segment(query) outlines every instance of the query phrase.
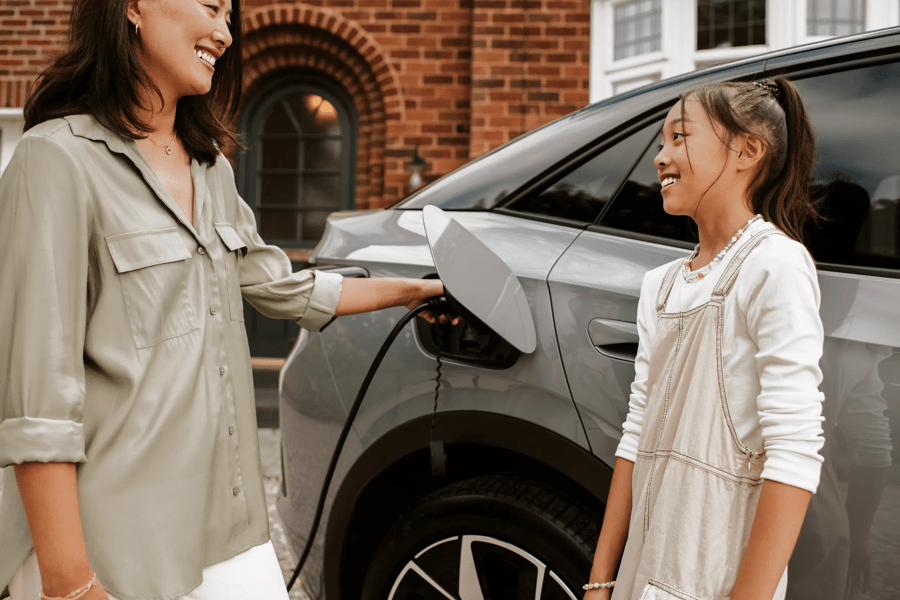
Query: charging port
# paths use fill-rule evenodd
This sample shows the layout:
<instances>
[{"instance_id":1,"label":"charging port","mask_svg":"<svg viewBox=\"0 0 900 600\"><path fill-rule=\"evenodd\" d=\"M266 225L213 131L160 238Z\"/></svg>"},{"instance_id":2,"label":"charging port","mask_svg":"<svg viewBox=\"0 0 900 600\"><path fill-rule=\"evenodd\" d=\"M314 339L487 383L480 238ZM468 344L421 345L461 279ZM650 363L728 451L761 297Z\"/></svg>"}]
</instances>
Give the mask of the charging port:
<instances>
[{"instance_id":1,"label":"charging port","mask_svg":"<svg viewBox=\"0 0 900 600\"><path fill-rule=\"evenodd\" d=\"M518 350L490 329L482 325L474 325L462 319L457 325L428 323L425 319L416 319L416 333L423 347L429 354L438 355L437 339L440 340L442 358L489 369L506 369L514 365L520 354Z\"/></svg>"}]
</instances>

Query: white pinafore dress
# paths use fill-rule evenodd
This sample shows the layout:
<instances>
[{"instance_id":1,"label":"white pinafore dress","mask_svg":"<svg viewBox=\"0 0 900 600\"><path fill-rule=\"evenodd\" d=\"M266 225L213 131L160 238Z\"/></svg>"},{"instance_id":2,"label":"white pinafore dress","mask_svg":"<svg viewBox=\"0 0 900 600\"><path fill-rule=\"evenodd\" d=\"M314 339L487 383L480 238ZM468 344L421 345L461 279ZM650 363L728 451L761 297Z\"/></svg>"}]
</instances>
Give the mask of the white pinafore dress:
<instances>
[{"instance_id":1,"label":"white pinafore dress","mask_svg":"<svg viewBox=\"0 0 900 600\"><path fill-rule=\"evenodd\" d=\"M730 597L747 544L762 483L761 474L765 457L763 450L747 448L738 437L729 412L723 376L723 308L746 257L766 236L781 233L767 228L745 243L725 268L708 302L685 312L665 313L667 300L681 268L680 262L672 266L663 280L657 300L657 329L650 358L646 410L632 478L633 503L629 532L612 600L724 600ZM786 571L773 599L782 600L786 586Z\"/></svg>"}]
</instances>

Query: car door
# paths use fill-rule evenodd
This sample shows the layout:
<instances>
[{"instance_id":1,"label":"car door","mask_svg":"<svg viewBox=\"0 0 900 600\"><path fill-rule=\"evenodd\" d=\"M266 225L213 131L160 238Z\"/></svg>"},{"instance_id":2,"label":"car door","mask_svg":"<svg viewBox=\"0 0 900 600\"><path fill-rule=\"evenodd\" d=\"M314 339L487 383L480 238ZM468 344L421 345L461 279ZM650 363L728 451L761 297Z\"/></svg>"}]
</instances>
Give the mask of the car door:
<instances>
[{"instance_id":1,"label":"car door","mask_svg":"<svg viewBox=\"0 0 900 600\"><path fill-rule=\"evenodd\" d=\"M883 58L879 63L834 65L823 71L820 56L816 71L803 72L802 60L778 68L789 75L799 88L817 135L817 165L811 185L825 220L810 228L807 244L817 261L822 295L821 311L826 337L822 361L826 444L821 482L814 495L790 565L788 600L843 598L848 589L859 591L862 582L870 582L869 598L893 598L900 587L900 556L895 547L900 535L900 471L895 432L900 418L900 167L894 146L900 137L896 108L900 103L900 64ZM555 265L549 280L555 320L566 374L594 453L611 463L626 413L637 338L634 322L641 280L646 271L686 253L694 241L690 223L664 214L653 158L657 150L649 148L596 226L585 230Z\"/></svg>"},{"instance_id":2,"label":"car door","mask_svg":"<svg viewBox=\"0 0 900 600\"><path fill-rule=\"evenodd\" d=\"M805 73L802 66L767 65L774 73L783 73L794 79L813 124L817 140L817 165L811 187L825 221L810 231L806 242L818 264L822 300L820 312L826 335L822 362L824 403L825 461L817 493L813 496L789 569L788 600L844 598L846 589L858 593L862 582L871 581L870 598L895 598L900 585L900 554L895 543L900 537L900 469L896 431L900 431L900 162L895 151L900 129L896 106L900 105L900 61L871 64L851 64L827 73Z\"/></svg>"},{"instance_id":3,"label":"car door","mask_svg":"<svg viewBox=\"0 0 900 600\"><path fill-rule=\"evenodd\" d=\"M644 132L633 132L632 137L641 137L643 148L626 181L621 185L606 218L613 225L591 226L578 237L556 264L548 279L560 349L571 393L581 415L588 439L595 454L611 466L628 407L628 390L634 375L634 362L638 341L635 321L639 294L645 272L686 253L692 233L686 218L673 218L663 212L657 171L652 162L665 116L664 111L650 119L650 138L644 139Z\"/></svg>"}]
</instances>

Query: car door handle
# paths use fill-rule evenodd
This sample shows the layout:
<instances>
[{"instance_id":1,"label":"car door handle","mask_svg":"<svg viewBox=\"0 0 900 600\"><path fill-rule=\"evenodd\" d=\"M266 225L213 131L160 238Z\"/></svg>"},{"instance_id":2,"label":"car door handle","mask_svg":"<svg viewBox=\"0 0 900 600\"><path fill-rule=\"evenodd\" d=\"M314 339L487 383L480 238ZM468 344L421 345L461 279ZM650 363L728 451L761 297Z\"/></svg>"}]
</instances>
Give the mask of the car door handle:
<instances>
[{"instance_id":1,"label":"car door handle","mask_svg":"<svg viewBox=\"0 0 900 600\"><path fill-rule=\"evenodd\" d=\"M638 331L635 323L608 319L596 318L589 322L589 337L596 350L604 356L615 359L634 362L636 357L638 345Z\"/></svg>"}]
</instances>

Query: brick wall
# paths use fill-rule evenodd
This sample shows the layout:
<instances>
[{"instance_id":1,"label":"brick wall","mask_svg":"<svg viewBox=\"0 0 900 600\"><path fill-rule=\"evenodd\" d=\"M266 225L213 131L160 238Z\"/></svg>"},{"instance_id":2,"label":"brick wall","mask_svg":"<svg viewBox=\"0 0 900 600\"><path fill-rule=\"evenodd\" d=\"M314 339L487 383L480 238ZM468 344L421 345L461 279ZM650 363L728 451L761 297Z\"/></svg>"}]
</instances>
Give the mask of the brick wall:
<instances>
[{"instance_id":1,"label":"brick wall","mask_svg":"<svg viewBox=\"0 0 900 600\"><path fill-rule=\"evenodd\" d=\"M357 199L358 207L386 206L409 192L407 166L416 145L430 164L424 179L431 180L534 127L586 105L588 101L590 0L315 0L275 3L268 0L244 0L247 70L245 98L249 101L264 82L290 69L313 69L336 80L349 91L360 118ZM37 70L58 47L64 37L70 0L2 0L0 7L0 107L20 107Z\"/></svg>"},{"instance_id":2,"label":"brick wall","mask_svg":"<svg viewBox=\"0 0 900 600\"><path fill-rule=\"evenodd\" d=\"M473 17L472 106L470 157L475 157L529 130L584 106L588 103L590 0L475 0Z\"/></svg>"},{"instance_id":3,"label":"brick wall","mask_svg":"<svg viewBox=\"0 0 900 600\"><path fill-rule=\"evenodd\" d=\"M71 0L1 0L0 5L0 108L23 106L29 85L50 56L56 53L65 37L69 19Z\"/></svg>"}]
</instances>

